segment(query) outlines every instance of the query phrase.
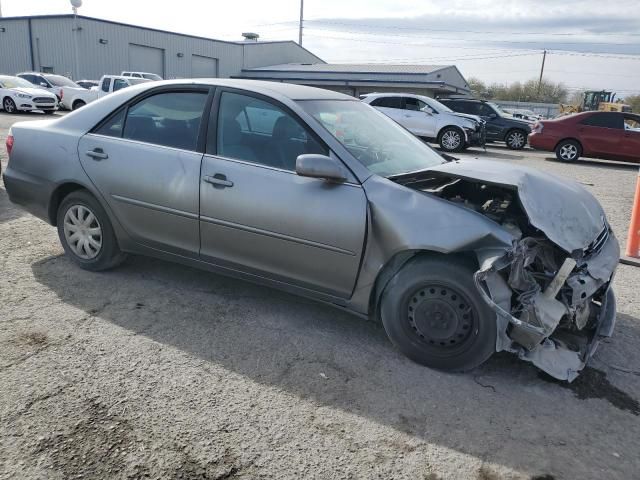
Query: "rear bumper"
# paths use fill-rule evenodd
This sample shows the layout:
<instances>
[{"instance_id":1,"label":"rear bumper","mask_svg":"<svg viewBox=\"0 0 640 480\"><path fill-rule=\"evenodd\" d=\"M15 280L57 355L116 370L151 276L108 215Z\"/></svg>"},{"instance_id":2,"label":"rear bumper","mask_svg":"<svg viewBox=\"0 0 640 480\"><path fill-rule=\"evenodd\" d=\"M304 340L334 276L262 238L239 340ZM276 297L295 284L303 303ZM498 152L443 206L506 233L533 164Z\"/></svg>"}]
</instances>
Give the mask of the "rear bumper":
<instances>
[{"instance_id":1,"label":"rear bumper","mask_svg":"<svg viewBox=\"0 0 640 480\"><path fill-rule=\"evenodd\" d=\"M33 176L24 174L17 172L9 166L3 174L3 178L6 190L10 201L15 204L20 206L33 215L49 223L50 221L48 209L52 191L54 187L51 183Z\"/></svg>"},{"instance_id":2,"label":"rear bumper","mask_svg":"<svg viewBox=\"0 0 640 480\"><path fill-rule=\"evenodd\" d=\"M528 135L529 146L533 148L539 150L550 151L554 151L559 140L552 136L536 133L532 133Z\"/></svg>"}]
</instances>

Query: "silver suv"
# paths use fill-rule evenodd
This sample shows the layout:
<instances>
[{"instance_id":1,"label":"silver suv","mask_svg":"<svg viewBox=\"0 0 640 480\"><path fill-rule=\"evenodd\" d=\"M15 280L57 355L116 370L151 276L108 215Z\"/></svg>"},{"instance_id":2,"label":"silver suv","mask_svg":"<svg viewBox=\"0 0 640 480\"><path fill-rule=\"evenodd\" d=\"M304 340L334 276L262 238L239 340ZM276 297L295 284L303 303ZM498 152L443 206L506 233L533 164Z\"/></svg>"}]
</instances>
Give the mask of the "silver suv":
<instances>
[{"instance_id":1,"label":"silver suv","mask_svg":"<svg viewBox=\"0 0 640 480\"><path fill-rule=\"evenodd\" d=\"M430 141L437 142L442 150L449 152L457 152L471 146L483 146L485 142L485 122L479 116L457 113L441 103L429 97L421 95L398 93L373 93L362 96L361 100L373 106L393 119L415 135Z\"/></svg>"}]
</instances>

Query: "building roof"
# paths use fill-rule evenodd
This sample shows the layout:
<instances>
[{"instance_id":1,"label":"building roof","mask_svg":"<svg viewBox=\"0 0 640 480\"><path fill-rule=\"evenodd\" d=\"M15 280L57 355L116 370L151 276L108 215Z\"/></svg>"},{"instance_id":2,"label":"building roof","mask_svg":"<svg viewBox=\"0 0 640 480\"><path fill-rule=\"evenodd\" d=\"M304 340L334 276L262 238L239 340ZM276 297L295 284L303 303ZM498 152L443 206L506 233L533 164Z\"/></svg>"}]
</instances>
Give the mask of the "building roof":
<instances>
[{"instance_id":1,"label":"building roof","mask_svg":"<svg viewBox=\"0 0 640 480\"><path fill-rule=\"evenodd\" d=\"M334 73L349 73L353 74L362 73L385 74L413 74L422 75L429 74L452 67L448 65L431 65L409 64L329 64L325 63L321 64L305 64L285 64L253 68L252 71L276 72Z\"/></svg>"}]
</instances>

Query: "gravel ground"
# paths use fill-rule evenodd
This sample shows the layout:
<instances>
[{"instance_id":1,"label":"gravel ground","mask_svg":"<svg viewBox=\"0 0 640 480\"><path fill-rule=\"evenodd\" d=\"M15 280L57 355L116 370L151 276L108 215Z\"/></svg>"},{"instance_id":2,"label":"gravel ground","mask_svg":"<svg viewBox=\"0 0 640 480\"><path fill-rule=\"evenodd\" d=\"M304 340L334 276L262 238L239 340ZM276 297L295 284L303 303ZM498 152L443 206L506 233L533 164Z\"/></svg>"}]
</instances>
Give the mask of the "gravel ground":
<instances>
[{"instance_id":1,"label":"gravel ground","mask_svg":"<svg viewBox=\"0 0 640 480\"><path fill-rule=\"evenodd\" d=\"M157 260L135 257L115 271L96 274L78 270L64 257L54 228L13 207L0 183L0 478L117 478L222 479L238 478L525 479L640 479L640 355L637 343L640 337L639 268L621 265L615 281L619 312L615 337L601 346L590 367L571 385L551 381L531 366L509 355L497 355L471 374L451 375L419 367L392 348L381 326L287 294ZM532 166L581 181L600 199L619 238L625 239L638 167L590 160L571 165L557 163L541 152L514 153L498 146L465 154ZM40 118L37 114L17 116L0 115L0 141L14 121ZM6 155L2 147L2 167L6 169Z\"/></svg>"}]
</instances>

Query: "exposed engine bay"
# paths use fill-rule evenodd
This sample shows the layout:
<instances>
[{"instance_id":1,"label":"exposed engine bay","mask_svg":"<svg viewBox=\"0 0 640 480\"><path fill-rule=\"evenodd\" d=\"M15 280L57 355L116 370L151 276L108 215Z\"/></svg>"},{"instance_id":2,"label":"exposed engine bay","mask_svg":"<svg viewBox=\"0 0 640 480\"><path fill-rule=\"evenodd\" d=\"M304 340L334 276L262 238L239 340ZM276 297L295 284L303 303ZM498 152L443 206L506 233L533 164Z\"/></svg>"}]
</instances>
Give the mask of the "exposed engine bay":
<instances>
[{"instance_id":1,"label":"exposed engine bay","mask_svg":"<svg viewBox=\"0 0 640 480\"><path fill-rule=\"evenodd\" d=\"M434 175L423 174L413 177L398 179L399 183L463 206L489 218L513 235L513 243L511 249L479 248L475 251L480 267L475 276L476 286L484 299L496 313L498 325L497 351L507 350L530 362L556 378L571 381L577 376L595 350L599 339L611 335L615 319L613 314L609 314L615 307L613 293L609 288L619 257L619 246L604 218L600 232L587 247L566 251L550 240L547 234L535 226L525 211L517 186L494 184L473 179L458 178L438 173Z\"/></svg>"}]
</instances>

